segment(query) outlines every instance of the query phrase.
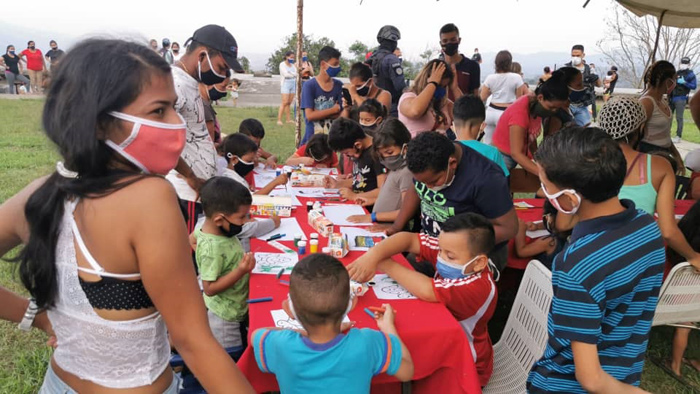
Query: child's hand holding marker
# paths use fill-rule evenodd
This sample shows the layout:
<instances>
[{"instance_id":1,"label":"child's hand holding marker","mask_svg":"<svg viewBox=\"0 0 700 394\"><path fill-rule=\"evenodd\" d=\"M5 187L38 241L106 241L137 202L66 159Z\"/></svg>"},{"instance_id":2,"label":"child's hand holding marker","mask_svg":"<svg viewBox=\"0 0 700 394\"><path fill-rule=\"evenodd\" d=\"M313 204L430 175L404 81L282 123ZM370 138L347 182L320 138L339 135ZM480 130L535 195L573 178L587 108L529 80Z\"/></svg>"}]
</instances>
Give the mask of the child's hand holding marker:
<instances>
[{"instance_id":1,"label":"child's hand holding marker","mask_svg":"<svg viewBox=\"0 0 700 394\"><path fill-rule=\"evenodd\" d=\"M377 322L378 327L381 331L386 332L395 332L394 320L395 322L395 313L396 313L390 304L382 304L382 308L373 307L369 307L365 310L372 315L373 315Z\"/></svg>"}]
</instances>

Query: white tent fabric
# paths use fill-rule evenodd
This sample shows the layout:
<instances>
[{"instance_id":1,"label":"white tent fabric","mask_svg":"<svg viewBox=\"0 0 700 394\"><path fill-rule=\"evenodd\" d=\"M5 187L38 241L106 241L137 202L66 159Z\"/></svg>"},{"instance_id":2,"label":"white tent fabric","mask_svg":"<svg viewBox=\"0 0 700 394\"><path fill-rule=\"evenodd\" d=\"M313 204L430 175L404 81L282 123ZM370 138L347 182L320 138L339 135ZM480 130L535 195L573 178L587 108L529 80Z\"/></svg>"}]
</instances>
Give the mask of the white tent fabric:
<instances>
[{"instance_id":1,"label":"white tent fabric","mask_svg":"<svg viewBox=\"0 0 700 394\"><path fill-rule=\"evenodd\" d=\"M651 15L658 19L665 10L666 12L663 17L662 25L683 28L700 28L700 0L617 0L617 2L638 16Z\"/></svg>"}]
</instances>

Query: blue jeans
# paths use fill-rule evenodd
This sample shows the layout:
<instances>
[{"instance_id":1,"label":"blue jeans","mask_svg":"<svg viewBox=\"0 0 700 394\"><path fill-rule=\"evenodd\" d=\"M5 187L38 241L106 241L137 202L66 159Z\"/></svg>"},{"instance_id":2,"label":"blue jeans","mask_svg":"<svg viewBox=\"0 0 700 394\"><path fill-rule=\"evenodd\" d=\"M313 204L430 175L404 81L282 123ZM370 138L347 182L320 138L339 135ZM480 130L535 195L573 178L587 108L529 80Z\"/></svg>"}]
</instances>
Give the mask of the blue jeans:
<instances>
[{"instance_id":1,"label":"blue jeans","mask_svg":"<svg viewBox=\"0 0 700 394\"><path fill-rule=\"evenodd\" d=\"M677 123L677 130L676 134L679 138L682 137L683 128L684 124L684 114L685 108L688 102L687 98L674 98L670 106L672 115L675 111Z\"/></svg>"},{"instance_id":2,"label":"blue jeans","mask_svg":"<svg viewBox=\"0 0 700 394\"><path fill-rule=\"evenodd\" d=\"M571 105L570 110L574 118L575 124L582 127L588 125L591 121L591 115L589 111L587 106L583 106L579 107Z\"/></svg>"},{"instance_id":3,"label":"blue jeans","mask_svg":"<svg viewBox=\"0 0 700 394\"><path fill-rule=\"evenodd\" d=\"M52 367L51 362L49 362L48 368L42 385L39 391L39 394L77 394L77 392L71 388L56 375ZM179 391L181 378L177 375L173 373L173 379L170 385L163 394L177 394Z\"/></svg>"}]
</instances>

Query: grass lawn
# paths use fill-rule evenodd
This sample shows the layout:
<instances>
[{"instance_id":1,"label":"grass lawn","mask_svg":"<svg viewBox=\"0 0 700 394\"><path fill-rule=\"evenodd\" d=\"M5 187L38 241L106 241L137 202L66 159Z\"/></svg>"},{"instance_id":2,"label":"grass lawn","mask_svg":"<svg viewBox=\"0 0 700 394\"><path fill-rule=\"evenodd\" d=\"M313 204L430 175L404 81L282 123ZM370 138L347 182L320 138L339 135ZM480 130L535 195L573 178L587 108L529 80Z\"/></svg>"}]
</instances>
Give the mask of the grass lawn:
<instances>
[{"instance_id":1,"label":"grass lawn","mask_svg":"<svg viewBox=\"0 0 700 394\"><path fill-rule=\"evenodd\" d=\"M13 195L35 178L52 172L58 156L51 145L40 131L41 110L43 102L39 100L0 100L0 188L0 203ZM2 363L0 370L0 393L35 393L40 385L51 353L43 344L45 340L43 333L35 331L29 334L20 333L12 323L0 322L0 359ZM276 154L284 161L293 152L294 134L292 125L276 126L277 108L265 108L236 109L220 107L217 109L223 132L228 133L236 131L241 120L251 117L261 120L266 129L266 136L262 144L265 149ZM687 393L691 392L664 373L651 362L646 362L642 380L642 387L654 393ZM668 327L653 329L648 354L653 356L668 357L672 332ZM2 261L0 265L0 285L17 292L24 292L15 275L15 264ZM690 115L686 113L686 129L683 136L688 140L700 143L700 133L690 120ZM700 357L700 341L696 332L692 334L688 357ZM700 388L700 375L685 367L683 373Z\"/></svg>"}]
</instances>

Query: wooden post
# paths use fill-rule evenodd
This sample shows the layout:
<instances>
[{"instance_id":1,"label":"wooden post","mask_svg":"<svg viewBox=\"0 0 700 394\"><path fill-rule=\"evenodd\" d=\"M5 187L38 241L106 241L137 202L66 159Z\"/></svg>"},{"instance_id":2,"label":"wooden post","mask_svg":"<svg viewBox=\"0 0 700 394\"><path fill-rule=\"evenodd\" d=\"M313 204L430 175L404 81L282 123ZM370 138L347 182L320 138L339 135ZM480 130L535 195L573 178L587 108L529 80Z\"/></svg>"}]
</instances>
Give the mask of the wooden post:
<instances>
[{"instance_id":1,"label":"wooden post","mask_svg":"<svg viewBox=\"0 0 700 394\"><path fill-rule=\"evenodd\" d=\"M661 30L664 17L667 10L663 10L658 19L658 25L656 33L656 37L654 46L653 51L650 57L649 67L650 66L656 61L656 55L657 53Z\"/></svg>"},{"instance_id":2,"label":"wooden post","mask_svg":"<svg viewBox=\"0 0 700 394\"><path fill-rule=\"evenodd\" d=\"M301 104L302 76L301 70L303 42L304 37L303 32L303 0L297 0L297 37L296 60L297 67L296 90L296 107L297 109L296 114L295 145L298 149L301 140L302 126L302 119L303 121Z\"/></svg>"}]
</instances>

